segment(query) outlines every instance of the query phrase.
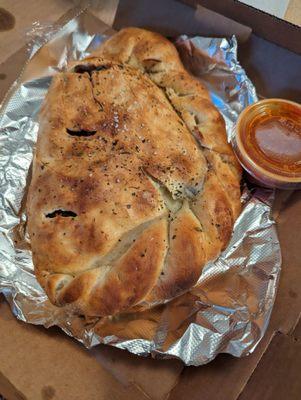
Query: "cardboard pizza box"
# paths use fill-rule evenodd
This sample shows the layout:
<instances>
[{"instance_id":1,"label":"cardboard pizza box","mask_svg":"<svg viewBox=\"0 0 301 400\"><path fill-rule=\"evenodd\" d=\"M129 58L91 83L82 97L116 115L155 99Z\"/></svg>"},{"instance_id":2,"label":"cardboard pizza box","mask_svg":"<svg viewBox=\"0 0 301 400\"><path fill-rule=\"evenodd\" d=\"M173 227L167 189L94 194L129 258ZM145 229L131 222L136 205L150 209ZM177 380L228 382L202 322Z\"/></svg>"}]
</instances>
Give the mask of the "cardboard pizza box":
<instances>
[{"instance_id":1,"label":"cardboard pizza box","mask_svg":"<svg viewBox=\"0 0 301 400\"><path fill-rule=\"evenodd\" d=\"M181 362L173 360L153 360L149 358L140 358L120 350L103 346L99 346L90 351L57 329L48 330L17 321L2 298L0 305L0 394L8 399L49 400L131 399L172 400L188 399L217 400L298 399L301 395L301 386L298 372L300 368L300 323L301 297L300 293L301 273L301 192L277 192L274 210L283 256L283 265L278 293L269 327L262 341L252 355L241 359L221 355L208 365L201 367L184 367ZM201 1L186 0L186 4L172 0L106 0L92 2L91 12L117 30L125 26L139 26L152 29L169 36L181 33L220 36L236 34L239 40L239 59L256 86L259 94L266 97L278 96L301 102L300 57L294 29L284 29L281 21L271 16L265 17L265 22L254 21L254 14L241 13L237 1ZM23 1L1 0L0 6L11 13L15 19L13 28L2 32L0 17L0 100L19 74L27 57L27 32L35 21L50 26L68 13L74 13L74 6L80 2L64 0L28 0L25 8ZM281 38L262 33L263 25L273 32L281 30Z\"/></svg>"}]
</instances>

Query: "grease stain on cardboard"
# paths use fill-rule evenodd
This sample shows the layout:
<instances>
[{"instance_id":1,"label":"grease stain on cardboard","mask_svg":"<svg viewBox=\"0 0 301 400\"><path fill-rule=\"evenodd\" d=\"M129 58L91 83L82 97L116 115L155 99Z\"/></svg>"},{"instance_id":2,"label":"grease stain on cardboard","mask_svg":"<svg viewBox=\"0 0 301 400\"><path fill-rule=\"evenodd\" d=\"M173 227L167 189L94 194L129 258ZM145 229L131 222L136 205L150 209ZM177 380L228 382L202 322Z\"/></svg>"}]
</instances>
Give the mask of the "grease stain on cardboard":
<instances>
[{"instance_id":1,"label":"grease stain on cardboard","mask_svg":"<svg viewBox=\"0 0 301 400\"><path fill-rule=\"evenodd\" d=\"M43 400L52 400L54 398L55 394L55 390L52 386L48 385L50 386L44 386L41 391L42 397Z\"/></svg>"},{"instance_id":2,"label":"grease stain on cardboard","mask_svg":"<svg viewBox=\"0 0 301 400\"><path fill-rule=\"evenodd\" d=\"M13 29L15 25L15 18L10 12L5 9L0 7L0 32L5 31L7 31Z\"/></svg>"}]
</instances>

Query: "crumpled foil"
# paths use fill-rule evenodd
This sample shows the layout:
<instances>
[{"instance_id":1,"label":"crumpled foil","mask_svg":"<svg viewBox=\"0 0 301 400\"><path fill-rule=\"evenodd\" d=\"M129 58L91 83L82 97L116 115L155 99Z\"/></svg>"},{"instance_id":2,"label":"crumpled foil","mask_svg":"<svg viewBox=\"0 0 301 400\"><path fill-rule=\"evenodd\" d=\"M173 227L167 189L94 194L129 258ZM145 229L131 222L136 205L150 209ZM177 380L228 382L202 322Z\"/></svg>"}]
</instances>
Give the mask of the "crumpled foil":
<instances>
[{"instance_id":1,"label":"crumpled foil","mask_svg":"<svg viewBox=\"0 0 301 400\"><path fill-rule=\"evenodd\" d=\"M47 327L56 325L89 348L102 342L140 355L150 355L160 358L178 358L188 365L199 365L207 363L219 353L229 353L239 358L252 352L265 332L275 298L281 263L281 253L274 222L271 217L272 191L253 187L243 193L244 208L235 225L233 235L228 247L217 260L206 265L195 288L167 304L142 312L101 319L87 319L74 315L69 308L57 308L51 304L35 278L29 240L26 231L26 213L24 209L26 190L30 177L30 168L38 130L37 116L53 74L64 69L69 61L83 58L97 48L111 30L94 16L85 12L71 20L54 33L45 32L45 38L53 37L45 45L39 25L39 39L31 49L30 58L19 79L10 90L0 110L0 136L1 146L0 169L0 292L4 294L17 318L23 321ZM186 67L206 84L210 91L213 101L224 116L229 137L238 115L244 107L257 100L255 89L237 60L237 43L235 37L229 39L196 37L190 38L183 35L175 41Z\"/></svg>"}]
</instances>

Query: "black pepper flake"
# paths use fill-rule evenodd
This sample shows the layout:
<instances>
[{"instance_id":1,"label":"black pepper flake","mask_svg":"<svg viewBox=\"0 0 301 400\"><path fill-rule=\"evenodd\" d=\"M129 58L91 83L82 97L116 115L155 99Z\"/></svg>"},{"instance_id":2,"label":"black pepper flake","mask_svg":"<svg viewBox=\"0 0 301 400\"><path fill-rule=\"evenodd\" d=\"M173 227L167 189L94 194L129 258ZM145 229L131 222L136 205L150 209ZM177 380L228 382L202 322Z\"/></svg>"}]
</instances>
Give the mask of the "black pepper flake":
<instances>
[{"instance_id":1,"label":"black pepper flake","mask_svg":"<svg viewBox=\"0 0 301 400\"><path fill-rule=\"evenodd\" d=\"M172 238L173 241L176 237L176 235L173 235Z\"/></svg>"},{"instance_id":2,"label":"black pepper flake","mask_svg":"<svg viewBox=\"0 0 301 400\"><path fill-rule=\"evenodd\" d=\"M128 204L126 205L127 209L130 209L132 207L130 206L132 205Z\"/></svg>"},{"instance_id":3,"label":"black pepper flake","mask_svg":"<svg viewBox=\"0 0 301 400\"><path fill-rule=\"evenodd\" d=\"M145 257L145 254L143 253L140 254L141 257Z\"/></svg>"}]
</instances>

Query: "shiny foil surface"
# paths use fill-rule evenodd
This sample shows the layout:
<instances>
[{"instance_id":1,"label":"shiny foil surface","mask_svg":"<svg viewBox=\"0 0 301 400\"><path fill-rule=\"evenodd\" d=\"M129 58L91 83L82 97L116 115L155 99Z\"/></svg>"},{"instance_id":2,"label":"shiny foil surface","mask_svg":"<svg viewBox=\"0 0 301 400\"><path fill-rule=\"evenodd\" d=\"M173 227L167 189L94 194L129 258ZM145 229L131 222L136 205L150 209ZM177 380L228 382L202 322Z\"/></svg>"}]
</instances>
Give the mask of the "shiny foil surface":
<instances>
[{"instance_id":1,"label":"shiny foil surface","mask_svg":"<svg viewBox=\"0 0 301 400\"><path fill-rule=\"evenodd\" d=\"M24 207L27 189L30 179L31 164L39 126L37 119L40 107L50 84L52 75L65 69L68 61L82 59L95 50L112 30L94 16L84 12L57 29L43 29L37 23L38 39L32 41L29 59L20 78L13 85L0 109L0 138L1 146L0 169L0 291L4 294L17 318L28 323L49 327L56 325L89 348L102 342L140 355L151 355L158 358L178 358L188 365L201 365L210 361L219 353L229 353L239 358L253 351L266 330L275 298L281 264L280 247L271 213L274 192L254 187L245 189L242 198L244 205L243 210L235 225L233 235L228 247L217 260L205 266L197 284L191 291L165 304L146 311L121 315L116 317L88 319L74 315L71 307L59 308L52 305L36 280L34 273L29 241L26 231L26 211ZM237 43L234 37L228 39L196 37L190 38L183 35L175 40L185 66L203 81L209 89L213 101L225 118L229 138L238 115L244 107L257 100L255 89L237 60Z\"/></svg>"}]
</instances>

